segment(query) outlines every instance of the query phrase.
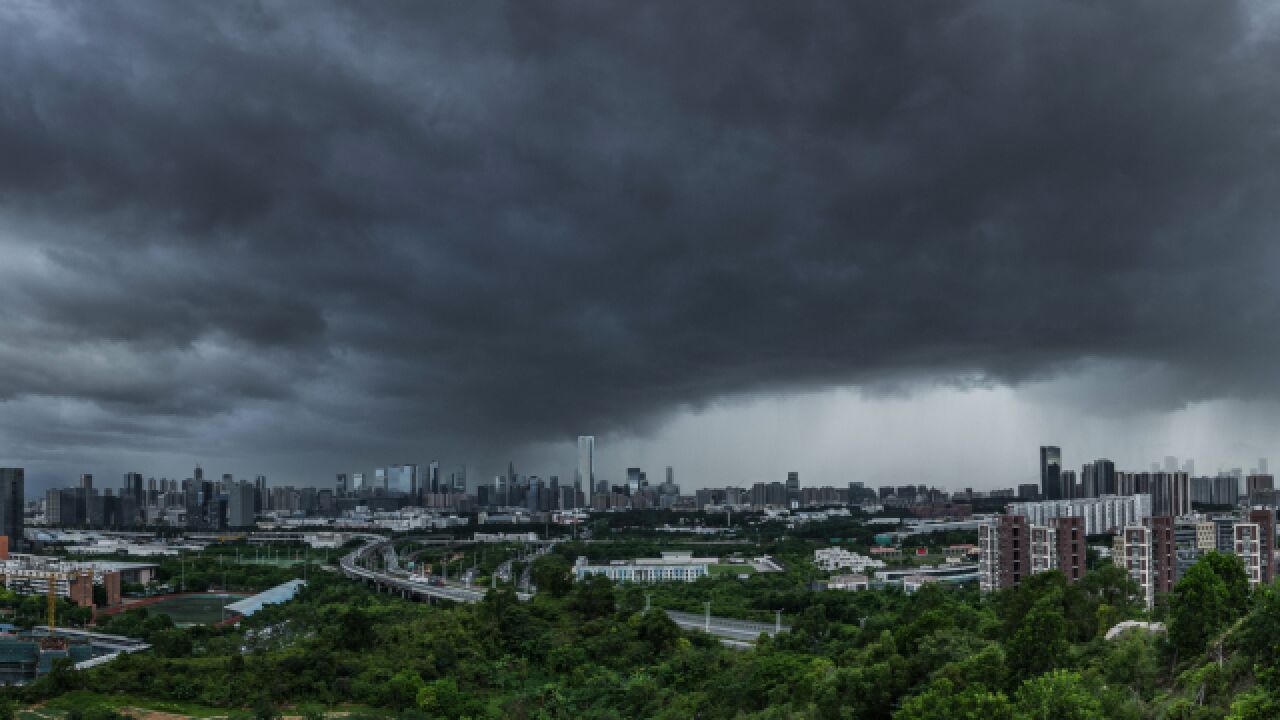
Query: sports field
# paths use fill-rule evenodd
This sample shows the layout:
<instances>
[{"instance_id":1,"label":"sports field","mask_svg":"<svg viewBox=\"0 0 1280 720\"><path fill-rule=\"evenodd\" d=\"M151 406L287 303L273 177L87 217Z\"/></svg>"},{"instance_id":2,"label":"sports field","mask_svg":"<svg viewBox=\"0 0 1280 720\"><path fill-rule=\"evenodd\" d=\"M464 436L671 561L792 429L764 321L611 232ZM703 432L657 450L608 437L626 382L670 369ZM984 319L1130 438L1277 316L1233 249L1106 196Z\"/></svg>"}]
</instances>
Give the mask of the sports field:
<instances>
[{"instance_id":1,"label":"sports field","mask_svg":"<svg viewBox=\"0 0 1280 720\"><path fill-rule=\"evenodd\" d=\"M217 623L224 619L223 610L224 605L233 603L246 596L242 594L230 594L208 593L167 598L145 606L150 614L167 614L179 626Z\"/></svg>"}]
</instances>

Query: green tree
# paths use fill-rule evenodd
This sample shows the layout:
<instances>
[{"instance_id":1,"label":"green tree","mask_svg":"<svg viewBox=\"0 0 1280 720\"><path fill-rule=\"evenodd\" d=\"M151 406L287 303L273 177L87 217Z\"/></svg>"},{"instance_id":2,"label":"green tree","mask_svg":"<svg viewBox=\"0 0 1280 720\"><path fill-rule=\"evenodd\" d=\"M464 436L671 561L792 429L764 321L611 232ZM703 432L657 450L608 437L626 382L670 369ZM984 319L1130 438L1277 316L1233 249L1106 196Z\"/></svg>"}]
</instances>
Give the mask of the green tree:
<instances>
[{"instance_id":1,"label":"green tree","mask_svg":"<svg viewBox=\"0 0 1280 720\"><path fill-rule=\"evenodd\" d=\"M1015 695L1015 719L1020 720L1096 720L1103 717L1103 708L1095 693L1083 681L1079 672L1057 670L1026 681Z\"/></svg>"},{"instance_id":2,"label":"green tree","mask_svg":"<svg viewBox=\"0 0 1280 720\"><path fill-rule=\"evenodd\" d=\"M1057 592L1051 592L1034 603L1007 644L1007 661L1015 679L1024 679L1039 675L1057 666L1065 655L1067 646L1067 626Z\"/></svg>"},{"instance_id":3,"label":"green tree","mask_svg":"<svg viewBox=\"0 0 1280 720\"><path fill-rule=\"evenodd\" d=\"M410 670L404 669L394 675L391 679L386 682L384 690L386 703L397 709L403 709L411 706L417 702L420 692L425 686L421 676Z\"/></svg>"},{"instance_id":4,"label":"green tree","mask_svg":"<svg viewBox=\"0 0 1280 720\"><path fill-rule=\"evenodd\" d=\"M613 613L615 608L615 596L613 583L607 578L601 575L591 575L576 584L570 599L570 607L589 618L599 618Z\"/></svg>"},{"instance_id":5,"label":"green tree","mask_svg":"<svg viewBox=\"0 0 1280 720\"><path fill-rule=\"evenodd\" d=\"M933 682L921 693L907 699L893 716L893 720L1010 720L1012 716L1012 707L1006 696L1000 692L994 692L979 686L957 689L952 682L944 678Z\"/></svg>"},{"instance_id":6,"label":"green tree","mask_svg":"<svg viewBox=\"0 0 1280 720\"><path fill-rule=\"evenodd\" d=\"M1260 589L1257 595L1254 609L1243 620L1239 629L1231 635L1232 645L1247 654L1256 662L1274 668L1280 660L1274 653L1276 639L1280 637L1280 592L1274 584Z\"/></svg>"},{"instance_id":7,"label":"green tree","mask_svg":"<svg viewBox=\"0 0 1280 720\"><path fill-rule=\"evenodd\" d=\"M1211 638L1243 614L1248 604L1248 581L1239 558L1216 553L1210 553L1190 567L1176 585L1169 604L1169 641L1180 657L1202 652Z\"/></svg>"},{"instance_id":8,"label":"green tree","mask_svg":"<svg viewBox=\"0 0 1280 720\"><path fill-rule=\"evenodd\" d=\"M532 564L531 571L531 578L539 592L546 592L557 598L566 596L573 589L573 580L571 574L571 566L568 560L557 554L547 554L536 559Z\"/></svg>"}]
</instances>

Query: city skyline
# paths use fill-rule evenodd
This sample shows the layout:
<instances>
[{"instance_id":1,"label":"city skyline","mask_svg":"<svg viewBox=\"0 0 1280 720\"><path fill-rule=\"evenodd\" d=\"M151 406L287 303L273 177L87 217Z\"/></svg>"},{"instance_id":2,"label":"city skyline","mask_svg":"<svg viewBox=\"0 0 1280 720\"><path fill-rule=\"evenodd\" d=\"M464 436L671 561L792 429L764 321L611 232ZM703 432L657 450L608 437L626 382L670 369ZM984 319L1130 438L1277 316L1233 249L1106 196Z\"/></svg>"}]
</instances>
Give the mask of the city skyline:
<instances>
[{"instance_id":1,"label":"city skyline","mask_svg":"<svg viewBox=\"0 0 1280 720\"><path fill-rule=\"evenodd\" d=\"M597 483L612 486L627 484L629 471L634 469L653 474L654 484L673 479L687 491L720 487L749 487L757 483L784 482L789 485L794 481L806 487L837 486L859 483L868 488L904 484L923 485L950 492L971 488L977 491L1014 489L1030 484L1045 492L1045 451L1056 452L1051 458L1056 461L1061 482L1083 482L1092 495L1105 493L1105 488L1115 489L1114 482L1091 481L1089 475L1095 463L1106 463L1108 473L1182 472L1196 478L1233 475L1242 482L1249 475L1271 473L1267 457L1258 457L1227 466L1208 468L1196 465L1195 458L1170 455L1130 464L1118 463L1110 458L1085 452L1080 457L1091 457L1073 465L1060 446L1040 446L1040 465L1033 476L1019 476L1005 483L975 484L962 479L959 483L931 480L921 477L892 476L873 480L851 476L843 477L806 474L798 470L784 470L780 476L756 475L723 482L705 481L681 475L677 467L670 464L649 465L629 462L599 471L595 461L595 437L579 435L570 471L566 472L526 465L515 459L509 460L498 475L477 475L463 463L434 460L388 462L365 468L345 468L313 482L300 481L288 476L267 481L269 485L321 488L332 488L336 484L355 491L354 477L362 477L366 486L403 490L409 481L399 473L413 467L418 488L429 487L432 482L448 484L457 473L465 478L467 490L473 494L480 485L491 485L499 478L506 479L515 467L519 477L536 477L545 482L555 476L564 484L578 484L589 500L591 494L581 481L580 468L589 466ZM133 470L123 473L79 472L75 480L44 477L32 483L32 468L26 468L27 487L37 491L88 483L92 488L95 476L100 487L118 488L114 478L121 478L119 487L127 487L131 479L148 480L166 479L178 482L196 477L196 473L210 470L199 463L185 471L170 474ZM210 476L238 482L268 478L260 473L238 473L215 469ZM1048 499L1065 499L1067 495L1059 494Z\"/></svg>"}]
</instances>

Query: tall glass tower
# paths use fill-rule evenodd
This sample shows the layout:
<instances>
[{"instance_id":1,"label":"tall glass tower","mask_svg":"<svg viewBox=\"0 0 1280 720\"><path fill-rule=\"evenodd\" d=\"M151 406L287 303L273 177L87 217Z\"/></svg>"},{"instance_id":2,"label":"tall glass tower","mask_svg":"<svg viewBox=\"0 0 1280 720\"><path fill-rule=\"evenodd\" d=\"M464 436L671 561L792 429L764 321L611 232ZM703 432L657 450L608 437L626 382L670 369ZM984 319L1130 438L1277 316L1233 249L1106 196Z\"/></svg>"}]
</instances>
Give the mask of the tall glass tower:
<instances>
[{"instance_id":1,"label":"tall glass tower","mask_svg":"<svg viewBox=\"0 0 1280 720\"><path fill-rule=\"evenodd\" d=\"M1070 494L1064 492L1061 483L1061 448L1054 446L1040 446L1040 467L1042 499L1047 500L1066 499Z\"/></svg>"},{"instance_id":2,"label":"tall glass tower","mask_svg":"<svg viewBox=\"0 0 1280 720\"><path fill-rule=\"evenodd\" d=\"M594 436L579 436L577 440L578 455L577 466L575 472L575 485L584 489L587 507L591 508L595 489L594 464Z\"/></svg>"}]
</instances>

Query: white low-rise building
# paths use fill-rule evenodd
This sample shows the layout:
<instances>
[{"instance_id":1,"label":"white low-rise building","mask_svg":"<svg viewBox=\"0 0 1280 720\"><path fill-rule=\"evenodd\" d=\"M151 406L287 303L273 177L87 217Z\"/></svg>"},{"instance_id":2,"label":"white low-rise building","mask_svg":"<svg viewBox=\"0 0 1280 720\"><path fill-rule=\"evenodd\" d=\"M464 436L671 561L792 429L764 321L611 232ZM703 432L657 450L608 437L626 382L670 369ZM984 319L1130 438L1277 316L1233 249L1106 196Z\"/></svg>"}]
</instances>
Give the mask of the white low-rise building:
<instances>
[{"instance_id":1,"label":"white low-rise building","mask_svg":"<svg viewBox=\"0 0 1280 720\"><path fill-rule=\"evenodd\" d=\"M828 579L827 584L827 589L834 590L845 590L856 591L869 589L870 583L868 576L857 574L850 574L846 575L835 575Z\"/></svg>"},{"instance_id":2,"label":"white low-rise building","mask_svg":"<svg viewBox=\"0 0 1280 720\"><path fill-rule=\"evenodd\" d=\"M631 560L614 561L607 564L590 564L585 557L579 557L574 568L575 578L580 581L591 575L602 575L615 582L649 583L678 581L691 582L709 575L709 567L717 563L715 558L697 558L686 552L663 552L661 558L642 558Z\"/></svg>"},{"instance_id":3,"label":"white low-rise building","mask_svg":"<svg viewBox=\"0 0 1280 720\"><path fill-rule=\"evenodd\" d=\"M814 564L824 570L829 572L846 569L858 574L865 574L868 570L885 567L885 562L838 547L830 547L816 550L814 554Z\"/></svg>"}]
</instances>

